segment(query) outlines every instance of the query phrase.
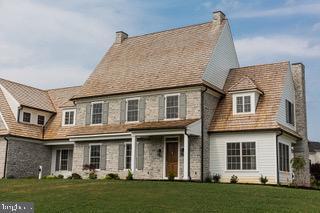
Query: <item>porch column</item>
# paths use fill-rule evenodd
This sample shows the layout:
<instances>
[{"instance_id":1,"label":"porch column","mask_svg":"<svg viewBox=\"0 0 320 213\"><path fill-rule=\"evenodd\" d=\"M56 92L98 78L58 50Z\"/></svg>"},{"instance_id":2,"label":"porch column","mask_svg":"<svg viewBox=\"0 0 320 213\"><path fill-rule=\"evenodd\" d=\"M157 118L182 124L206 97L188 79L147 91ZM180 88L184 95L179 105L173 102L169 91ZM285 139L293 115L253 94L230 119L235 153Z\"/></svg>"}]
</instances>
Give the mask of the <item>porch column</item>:
<instances>
[{"instance_id":1,"label":"porch column","mask_svg":"<svg viewBox=\"0 0 320 213\"><path fill-rule=\"evenodd\" d=\"M184 156L183 154L184 158L184 168L183 172L184 170L183 178L184 180L188 180L190 179L189 176L189 138L187 134L184 134Z\"/></svg>"},{"instance_id":2,"label":"porch column","mask_svg":"<svg viewBox=\"0 0 320 213\"><path fill-rule=\"evenodd\" d=\"M134 135L132 135L132 143L131 158L131 172L134 174L136 166L136 136Z\"/></svg>"}]
</instances>

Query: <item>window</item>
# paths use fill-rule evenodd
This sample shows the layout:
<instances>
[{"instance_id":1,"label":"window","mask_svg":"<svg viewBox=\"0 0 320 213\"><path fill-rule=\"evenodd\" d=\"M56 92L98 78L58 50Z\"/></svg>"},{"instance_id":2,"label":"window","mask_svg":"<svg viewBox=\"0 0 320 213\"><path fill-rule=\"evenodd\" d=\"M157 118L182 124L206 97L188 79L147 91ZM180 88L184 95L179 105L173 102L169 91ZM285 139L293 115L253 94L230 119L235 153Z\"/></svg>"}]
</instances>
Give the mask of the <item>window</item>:
<instances>
[{"instance_id":1,"label":"window","mask_svg":"<svg viewBox=\"0 0 320 213\"><path fill-rule=\"evenodd\" d=\"M245 142L241 143L227 143L227 169L230 170L255 170L256 168L256 155L255 142Z\"/></svg>"},{"instance_id":2,"label":"window","mask_svg":"<svg viewBox=\"0 0 320 213\"><path fill-rule=\"evenodd\" d=\"M90 123L95 124L101 124L102 122L102 103L93 103L92 106L92 122Z\"/></svg>"},{"instance_id":3,"label":"window","mask_svg":"<svg viewBox=\"0 0 320 213\"><path fill-rule=\"evenodd\" d=\"M295 123L295 122L294 115L295 117L294 108L294 104L287 100L286 101L286 122L292 125L296 124Z\"/></svg>"},{"instance_id":4,"label":"window","mask_svg":"<svg viewBox=\"0 0 320 213\"><path fill-rule=\"evenodd\" d=\"M25 122L30 123L31 119L31 113L25 112L23 112L23 122Z\"/></svg>"},{"instance_id":5,"label":"window","mask_svg":"<svg viewBox=\"0 0 320 213\"><path fill-rule=\"evenodd\" d=\"M73 150L66 149L56 150L56 171L64 171L71 170L71 165L69 164L73 161L69 161L72 160L72 154Z\"/></svg>"},{"instance_id":6,"label":"window","mask_svg":"<svg viewBox=\"0 0 320 213\"><path fill-rule=\"evenodd\" d=\"M170 96L166 96L166 119L175 119L179 117L179 95L168 95Z\"/></svg>"},{"instance_id":7,"label":"window","mask_svg":"<svg viewBox=\"0 0 320 213\"><path fill-rule=\"evenodd\" d=\"M95 169L99 169L100 167L100 145L91 145L90 148L90 165L93 165Z\"/></svg>"},{"instance_id":8,"label":"window","mask_svg":"<svg viewBox=\"0 0 320 213\"><path fill-rule=\"evenodd\" d=\"M127 100L127 122L131 122L138 121L139 107L139 99L130 99L132 100Z\"/></svg>"},{"instance_id":9,"label":"window","mask_svg":"<svg viewBox=\"0 0 320 213\"><path fill-rule=\"evenodd\" d=\"M38 125L44 125L45 121L45 116L39 115L38 116L38 122L37 120Z\"/></svg>"},{"instance_id":10,"label":"window","mask_svg":"<svg viewBox=\"0 0 320 213\"><path fill-rule=\"evenodd\" d=\"M279 143L279 157L280 171L289 172L290 168L289 170L289 146L285 144L281 143Z\"/></svg>"},{"instance_id":11,"label":"window","mask_svg":"<svg viewBox=\"0 0 320 213\"><path fill-rule=\"evenodd\" d=\"M125 159L124 161L125 163L125 169L131 169L131 160L132 148L132 144L125 144L125 157L124 155Z\"/></svg>"},{"instance_id":12,"label":"window","mask_svg":"<svg viewBox=\"0 0 320 213\"><path fill-rule=\"evenodd\" d=\"M67 110L62 113L64 113L63 116L63 125L65 126L70 125L74 125L75 123L75 110Z\"/></svg>"},{"instance_id":13,"label":"window","mask_svg":"<svg viewBox=\"0 0 320 213\"><path fill-rule=\"evenodd\" d=\"M248 96L240 96L236 97L236 112L239 113L250 113L251 111L251 97L250 95Z\"/></svg>"}]
</instances>

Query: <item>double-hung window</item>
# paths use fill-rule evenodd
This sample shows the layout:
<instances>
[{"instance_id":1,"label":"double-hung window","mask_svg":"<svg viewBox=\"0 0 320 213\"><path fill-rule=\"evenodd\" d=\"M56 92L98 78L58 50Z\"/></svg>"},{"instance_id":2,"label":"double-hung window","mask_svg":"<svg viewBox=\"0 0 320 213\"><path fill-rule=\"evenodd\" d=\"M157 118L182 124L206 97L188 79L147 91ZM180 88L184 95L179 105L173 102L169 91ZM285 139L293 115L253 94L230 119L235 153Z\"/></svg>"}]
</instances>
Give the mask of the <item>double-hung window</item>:
<instances>
[{"instance_id":1,"label":"double-hung window","mask_svg":"<svg viewBox=\"0 0 320 213\"><path fill-rule=\"evenodd\" d=\"M74 109L72 110L67 110L63 111L63 125L65 126L74 125L75 123L75 111Z\"/></svg>"},{"instance_id":2,"label":"double-hung window","mask_svg":"<svg viewBox=\"0 0 320 213\"><path fill-rule=\"evenodd\" d=\"M100 145L90 145L90 165L94 166L95 169L100 169L100 160L101 154Z\"/></svg>"},{"instance_id":3,"label":"double-hung window","mask_svg":"<svg viewBox=\"0 0 320 213\"><path fill-rule=\"evenodd\" d=\"M127 169L131 169L131 164L132 148L132 144L130 143L126 144L125 145L125 152L124 159L125 157L124 161L125 165L124 165L125 167L123 168Z\"/></svg>"},{"instance_id":4,"label":"double-hung window","mask_svg":"<svg viewBox=\"0 0 320 213\"><path fill-rule=\"evenodd\" d=\"M31 113L25 112L23 112L23 122L30 123L31 119Z\"/></svg>"},{"instance_id":5,"label":"double-hung window","mask_svg":"<svg viewBox=\"0 0 320 213\"><path fill-rule=\"evenodd\" d=\"M128 99L127 102L127 122L134 122L139 120L139 99Z\"/></svg>"},{"instance_id":6,"label":"double-hung window","mask_svg":"<svg viewBox=\"0 0 320 213\"><path fill-rule=\"evenodd\" d=\"M39 115L38 116L37 124L40 125L44 125L45 123L45 116Z\"/></svg>"},{"instance_id":7,"label":"double-hung window","mask_svg":"<svg viewBox=\"0 0 320 213\"><path fill-rule=\"evenodd\" d=\"M165 99L165 106L166 112L165 110L166 119L175 119L179 118L179 95L167 95Z\"/></svg>"},{"instance_id":8,"label":"double-hung window","mask_svg":"<svg viewBox=\"0 0 320 213\"><path fill-rule=\"evenodd\" d=\"M249 95L245 95L247 96L237 96L236 99L236 113L250 113L251 111L251 96Z\"/></svg>"},{"instance_id":9,"label":"double-hung window","mask_svg":"<svg viewBox=\"0 0 320 213\"><path fill-rule=\"evenodd\" d=\"M94 124L101 124L102 122L102 112L103 114L102 108L103 104L101 103L92 103L92 114L91 123Z\"/></svg>"},{"instance_id":10,"label":"double-hung window","mask_svg":"<svg viewBox=\"0 0 320 213\"><path fill-rule=\"evenodd\" d=\"M287 100L286 101L286 122L289 124L294 125L295 123L295 121L294 116L295 118L294 104L291 102Z\"/></svg>"},{"instance_id":11,"label":"double-hung window","mask_svg":"<svg viewBox=\"0 0 320 213\"><path fill-rule=\"evenodd\" d=\"M238 142L236 143L227 143L227 170L255 170L256 168L256 151L255 142Z\"/></svg>"},{"instance_id":12,"label":"double-hung window","mask_svg":"<svg viewBox=\"0 0 320 213\"><path fill-rule=\"evenodd\" d=\"M279 143L279 157L280 171L288 172L290 171L289 164L289 146L285 144L281 143Z\"/></svg>"},{"instance_id":13,"label":"double-hung window","mask_svg":"<svg viewBox=\"0 0 320 213\"><path fill-rule=\"evenodd\" d=\"M73 150L69 149L60 149L56 151L56 171L64 171L71 170L71 166L73 165L69 165L72 163L72 158Z\"/></svg>"}]
</instances>

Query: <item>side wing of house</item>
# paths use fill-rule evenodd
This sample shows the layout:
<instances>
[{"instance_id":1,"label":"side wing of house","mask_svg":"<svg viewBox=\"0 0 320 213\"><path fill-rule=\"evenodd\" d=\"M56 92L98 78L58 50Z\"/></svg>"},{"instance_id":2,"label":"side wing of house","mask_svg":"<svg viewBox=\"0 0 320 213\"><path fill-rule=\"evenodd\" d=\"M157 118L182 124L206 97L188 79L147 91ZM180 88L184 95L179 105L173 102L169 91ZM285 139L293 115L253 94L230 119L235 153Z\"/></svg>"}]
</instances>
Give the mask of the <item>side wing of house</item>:
<instances>
[{"instance_id":1,"label":"side wing of house","mask_svg":"<svg viewBox=\"0 0 320 213\"><path fill-rule=\"evenodd\" d=\"M230 69L239 67L239 64L234 44L230 27L229 23L227 21L219 38L210 60L207 66L202 79L216 86L220 89L223 89L224 85Z\"/></svg>"}]
</instances>

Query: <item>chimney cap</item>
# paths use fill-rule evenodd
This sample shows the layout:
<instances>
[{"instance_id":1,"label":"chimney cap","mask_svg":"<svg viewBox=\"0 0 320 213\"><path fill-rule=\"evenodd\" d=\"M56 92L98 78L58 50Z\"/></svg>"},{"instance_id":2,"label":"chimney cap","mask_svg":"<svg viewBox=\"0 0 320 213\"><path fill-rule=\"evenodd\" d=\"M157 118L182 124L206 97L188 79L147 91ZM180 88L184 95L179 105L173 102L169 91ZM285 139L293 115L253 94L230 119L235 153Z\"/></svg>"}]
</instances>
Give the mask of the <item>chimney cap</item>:
<instances>
[{"instance_id":1,"label":"chimney cap","mask_svg":"<svg viewBox=\"0 0 320 213\"><path fill-rule=\"evenodd\" d=\"M121 44L124 40L128 38L128 34L123 31L117 31L116 34L116 41L115 42L119 44Z\"/></svg>"},{"instance_id":2,"label":"chimney cap","mask_svg":"<svg viewBox=\"0 0 320 213\"><path fill-rule=\"evenodd\" d=\"M213 22L219 25L223 23L221 22L226 18L225 14L221 11L214 11L213 14Z\"/></svg>"}]
</instances>

